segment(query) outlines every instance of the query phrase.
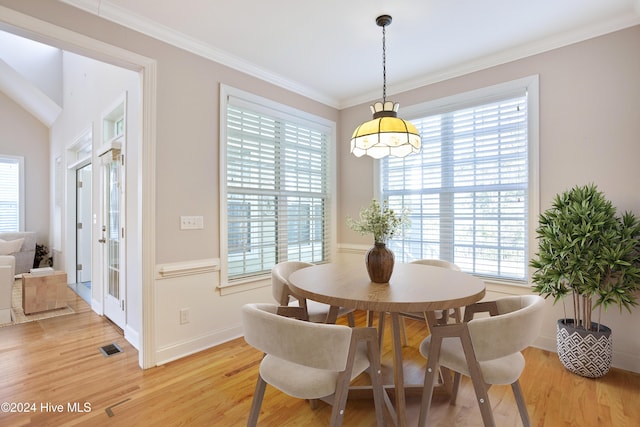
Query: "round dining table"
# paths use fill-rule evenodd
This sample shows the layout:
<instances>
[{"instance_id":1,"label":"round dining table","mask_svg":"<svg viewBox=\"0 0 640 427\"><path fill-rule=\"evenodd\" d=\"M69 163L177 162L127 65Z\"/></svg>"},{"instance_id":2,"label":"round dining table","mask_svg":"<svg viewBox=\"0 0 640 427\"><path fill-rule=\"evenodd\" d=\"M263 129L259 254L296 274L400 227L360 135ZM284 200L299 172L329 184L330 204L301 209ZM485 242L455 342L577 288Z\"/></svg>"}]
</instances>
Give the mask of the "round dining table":
<instances>
[{"instance_id":1,"label":"round dining table","mask_svg":"<svg viewBox=\"0 0 640 427\"><path fill-rule=\"evenodd\" d=\"M466 273L440 267L408 263L396 263L389 283L375 283L370 280L362 258L361 262L345 261L317 265L297 270L289 276L289 286L294 293L302 297L331 305L335 314L338 307L346 307L369 312L390 313L392 322L393 356L395 410L392 416L398 426L406 426L406 404L399 317L401 312L427 312L467 306L480 300L485 296L485 283L478 278Z\"/></svg>"}]
</instances>

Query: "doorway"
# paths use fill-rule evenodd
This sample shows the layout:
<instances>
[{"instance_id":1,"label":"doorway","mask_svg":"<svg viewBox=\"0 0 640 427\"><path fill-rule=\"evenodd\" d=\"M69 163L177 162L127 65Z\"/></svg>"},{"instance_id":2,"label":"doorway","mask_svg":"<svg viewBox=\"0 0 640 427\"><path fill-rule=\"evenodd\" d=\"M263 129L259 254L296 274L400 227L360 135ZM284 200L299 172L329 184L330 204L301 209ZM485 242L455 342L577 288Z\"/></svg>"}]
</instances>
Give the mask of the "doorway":
<instances>
[{"instance_id":1,"label":"doorway","mask_svg":"<svg viewBox=\"0 0 640 427\"><path fill-rule=\"evenodd\" d=\"M157 65L155 60L116 46L105 44L105 40L97 40L59 26L54 22L43 21L7 8L0 8L0 29L32 34L47 43L81 53L91 53L91 57L136 73L137 81L133 89L135 98L129 101L134 107L135 120L129 122L129 128L134 131L127 151L129 164L139 166L136 173L129 176L127 194L136 203L129 203L127 211L129 231L127 237L129 250L122 250L122 255L131 261L126 271L131 285L127 289L127 324L124 331L126 339L138 349L140 367L145 368L155 367L155 332L154 328L155 310L153 291L155 256L155 157L154 153L156 137L152 130L156 128L156 105ZM73 264L75 251L75 222L69 223L68 208L75 209L75 203L70 206L62 203L61 208L66 208L61 219L53 223L53 246L62 248L62 252L56 252L58 264L68 272L75 271ZM100 235L100 228L94 216L93 233L93 290L92 309L99 314L104 314L103 301L97 300L102 294L96 282L98 275L98 252L97 239ZM96 210L99 171L98 160L94 155L94 214ZM51 156L54 157L66 149L60 145L60 133L53 133L59 137L52 139ZM108 87L112 80L94 81L92 87L103 88ZM66 182L67 186L76 181L72 175ZM63 194L56 192L55 196L64 201ZM89 105L92 101L83 105L77 112L84 113L84 105ZM57 229L63 228L61 233L55 234ZM80 73L81 80L86 81L85 77ZM142 220L148 227L142 228ZM76 193L72 190L67 195Z\"/></svg>"}]
</instances>

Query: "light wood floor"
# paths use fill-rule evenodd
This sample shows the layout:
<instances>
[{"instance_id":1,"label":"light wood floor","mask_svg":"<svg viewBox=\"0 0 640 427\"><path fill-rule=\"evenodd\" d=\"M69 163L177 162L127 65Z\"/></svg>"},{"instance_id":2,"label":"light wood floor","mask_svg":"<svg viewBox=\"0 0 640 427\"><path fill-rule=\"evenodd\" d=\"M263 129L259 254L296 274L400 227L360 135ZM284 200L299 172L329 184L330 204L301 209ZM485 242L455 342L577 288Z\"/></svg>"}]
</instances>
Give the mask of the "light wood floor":
<instances>
[{"instance_id":1,"label":"light wood floor","mask_svg":"<svg viewBox=\"0 0 640 427\"><path fill-rule=\"evenodd\" d=\"M162 366L143 371L138 366L138 353L124 339L120 331L107 321L90 311L87 304L70 291L69 299L77 314L0 328L0 402L13 402L13 410L21 409L23 413L0 411L0 426L53 426L72 425L101 426L241 426L246 423L261 354L239 339ZM640 425L640 375L614 369L604 378L594 380L582 378L566 371L553 353L531 348L524 352L527 362L521 381L533 426L549 427L570 426L582 427L597 426L634 427ZM259 422L263 426L327 426L331 408L323 404L314 412L305 401L288 397L268 386ZM435 396L429 421L431 426L481 426L481 420L470 382L464 379L456 406L450 406L444 396ZM422 382L424 361L416 349L427 330L420 322L407 321L410 343L404 350L406 362L405 376L412 382ZM494 386L489 392L498 427L521 426L510 386ZM344 426L368 427L375 424L372 402L366 399L350 399L347 405ZM408 397L409 425L416 425L419 408L419 397ZM107 358L99 352L99 347L115 342L123 348L124 352ZM383 363L390 367L391 360L386 347ZM358 312L357 323L362 326L365 321L363 314Z\"/></svg>"}]
</instances>

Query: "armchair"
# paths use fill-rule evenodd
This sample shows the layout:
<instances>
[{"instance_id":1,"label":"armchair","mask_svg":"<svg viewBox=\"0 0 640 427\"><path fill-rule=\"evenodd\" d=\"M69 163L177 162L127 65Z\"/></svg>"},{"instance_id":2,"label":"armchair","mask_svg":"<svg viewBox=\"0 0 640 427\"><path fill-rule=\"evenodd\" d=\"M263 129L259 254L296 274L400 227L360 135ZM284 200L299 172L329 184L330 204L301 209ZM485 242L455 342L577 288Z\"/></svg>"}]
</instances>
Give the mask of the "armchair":
<instances>
[{"instance_id":1,"label":"armchair","mask_svg":"<svg viewBox=\"0 0 640 427\"><path fill-rule=\"evenodd\" d=\"M384 401L379 354L377 343L377 334L373 328L351 328L347 326L304 321L277 314L280 307L274 304L247 304L242 307L242 317L246 343L265 353L261 363L249 418L247 426L256 426L266 387L269 384L290 396L302 399L319 399L333 405L330 426L337 427L342 425L350 382L363 372L368 371L372 382L376 416L378 426L384 425Z\"/></svg>"},{"instance_id":2,"label":"armchair","mask_svg":"<svg viewBox=\"0 0 640 427\"><path fill-rule=\"evenodd\" d=\"M303 307L306 312L307 320L318 323L335 323L335 318L343 316L347 316L349 326L355 326L354 309L341 307L333 308L326 304L299 297L292 293L288 285L288 278L294 271L314 265L309 263L296 261L286 261L276 264L272 269L272 294L274 299L282 306Z\"/></svg>"},{"instance_id":3,"label":"armchair","mask_svg":"<svg viewBox=\"0 0 640 427\"><path fill-rule=\"evenodd\" d=\"M15 257L11 255L2 255L0 258L0 324L5 323L10 323L12 320L12 294L14 282L15 264Z\"/></svg>"},{"instance_id":4,"label":"armchair","mask_svg":"<svg viewBox=\"0 0 640 427\"><path fill-rule=\"evenodd\" d=\"M496 301L476 303L465 308L464 322L456 324L441 324L433 325L430 336L423 340L419 352L428 359L419 422L419 426L424 426L428 416L438 367L442 366L455 372L451 397L451 404L455 404L461 374L471 378L482 417L485 426L496 426L488 394L489 387L494 384L511 385L523 425L529 427L530 423L525 402L520 387L519 378L525 366L525 361L521 351L532 343L538 335L542 323L544 302L542 297L535 295L524 295L502 298ZM491 317L472 318L476 312L489 312Z\"/></svg>"}]
</instances>

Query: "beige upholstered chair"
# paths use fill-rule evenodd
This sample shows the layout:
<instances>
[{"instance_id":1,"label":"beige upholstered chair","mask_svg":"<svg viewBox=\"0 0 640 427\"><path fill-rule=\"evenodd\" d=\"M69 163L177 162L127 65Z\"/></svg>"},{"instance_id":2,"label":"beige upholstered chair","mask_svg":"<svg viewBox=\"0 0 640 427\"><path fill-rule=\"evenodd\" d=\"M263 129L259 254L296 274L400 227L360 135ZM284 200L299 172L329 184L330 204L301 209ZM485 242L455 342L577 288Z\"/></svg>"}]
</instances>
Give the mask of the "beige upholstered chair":
<instances>
[{"instance_id":1,"label":"beige upholstered chair","mask_svg":"<svg viewBox=\"0 0 640 427\"><path fill-rule=\"evenodd\" d=\"M276 304L245 304L242 309L242 317L246 343L265 353L259 369L259 373L247 426L256 426L266 386L268 384L293 397L304 399L320 399L333 405L330 426L341 426L347 399L349 385L353 379L365 371L369 372L373 387L377 426L384 425L384 404L377 335L374 328L352 328L342 325L307 322L276 314L279 308Z\"/></svg>"},{"instance_id":2,"label":"beige upholstered chair","mask_svg":"<svg viewBox=\"0 0 640 427\"><path fill-rule=\"evenodd\" d=\"M12 294L14 282L15 268L15 257L12 255L2 255L0 258L0 324L12 322L12 315L11 311L12 305Z\"/></svg>"},{"instance_id":3,"label":"beige upholstered chair","mask_svg":"<svg viewBox=\"0 0 640 427\"><path fill-rule=\"evenodd\" d=\"M272 269L272 293L275 300L282 306L299 306L305 308L309 321L319 323L335 323L336 318L344 315L348 316L348 324L353 327L355 324L353 311L355 310L342 307L335 307L333 313L330 312L331 306L326 304L298 297L292 293L288 285L288 278L294 271L314 265L309 263L296 261L287 261L276 264Z\"/></svg>"},{"instance_id":4,"label":"beige upholstered chair","mask_svg":"<svg viewBox=\"0 0 640 427\"><path fill-rule=\"evenodd\" d=\"M447 368L455 372L451 397L451 404L455 404L461 373L471 378L485 426L496 426L488 394L489 387L494 384L511 385L524 427L531 426L520 386L519 378L526 364L521 351L532 343L538 335L542 323L544 302L542 297L535 295L525 295L502 298L495 301L477 303L466 307L464 322L458 324L436 325L431 329L431 335L424 340L420 347L420 353L428 359L426 371L419 426L424 426L428 417L434 385L439 366ZM474 313L488 311L492 316L473 319Z\"/></svg>"}]
</instances>

